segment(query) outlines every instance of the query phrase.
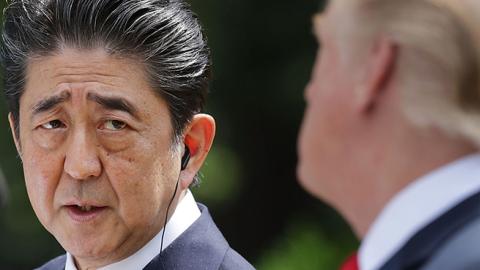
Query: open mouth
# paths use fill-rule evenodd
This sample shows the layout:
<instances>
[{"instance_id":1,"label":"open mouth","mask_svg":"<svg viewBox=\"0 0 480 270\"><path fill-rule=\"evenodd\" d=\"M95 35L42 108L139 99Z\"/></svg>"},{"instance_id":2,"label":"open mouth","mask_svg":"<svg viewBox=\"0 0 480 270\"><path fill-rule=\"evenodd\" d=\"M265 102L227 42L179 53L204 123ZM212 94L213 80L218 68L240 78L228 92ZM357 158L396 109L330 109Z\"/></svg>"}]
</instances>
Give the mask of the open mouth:
<instances>
[{"instance_id":1,"label":"open mouth","mask_svg":"<svg viewBox=\"0 0 480 270\"><path fill-rule=\"evenodd\" d=\"M97 207L87 205L85 206L75 206L81 211L86 212L90 211L95 208Z\"/></svg>"},{"instance_id":2,"label":"open mouth","mask_svg":"<svg viewBox=\"0 0 480 270\"><path fill-rule=\"evenodd\" d=\"M89 221L100 215L107 207L103 206L83 205L67 205L66 207L71 218L78 222L84 222Z\"/></svg>"},{"instance_id":3,"label":"open mouth","mask_svg":"<svg viewBox=\"0 0 480 270\"><path fill-rule=\"evenodd\" d=\"M106 207L101 207L89 205L68 205L67 207L73 210L81 212L93 212L102 209Z\"/></svg>"}]
</instances>

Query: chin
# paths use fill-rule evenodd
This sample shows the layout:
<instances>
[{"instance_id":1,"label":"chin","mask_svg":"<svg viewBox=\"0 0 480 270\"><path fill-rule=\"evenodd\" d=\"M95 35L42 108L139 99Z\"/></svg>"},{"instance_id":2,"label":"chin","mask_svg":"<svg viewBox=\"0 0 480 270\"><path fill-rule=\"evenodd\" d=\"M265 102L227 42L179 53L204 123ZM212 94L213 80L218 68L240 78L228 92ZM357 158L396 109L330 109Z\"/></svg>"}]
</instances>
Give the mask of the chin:
<instances>
[{"instance_id":1,"label":"chin","mask_svg":"<svg viewBox=\"0 0 480 270\"><path fill-rule=\"evenodd\" d=\"M321 199L321 197L318 193L317 191L319 183L317 183L315 176L308 172L310 171L305 168L306 167L304 163L300 163L298 167L297 168L297 177L298 181L305 191L316 197Z\"/></svg>"},{"instance_id":2,"label":"chin","mask_svg":"<svg viewBox=\"0 0 480 270\"><path fill-rule=\"evenodd\" d=\"M108 255L110 250L113 250L113 247L116 241L110 237L111 241L105 241L109 238L105 234L99 235L95 234L83 235L78 232L74 232L69 235L63 239L57 238L58 242L60 243L63 248L75 257L86 258L100 258L104 257Z\"/></svg>"},{"instance_id":3,"label":"chin","mask_svg":"<svg viewBox=\"0 0 480 270\"><path fill-rule=\"evenodd\" d=\"M329 179L329 177L315 174L310 170L309 170L300 162L297 168L297 177L298 181L303 188L303 189L316 198L321 200L326 203L332 205L332 201L336 199L331 200L333 196L327 191L332 190L329 187L328 182L321 180Z\"/></svg>"},{"instance_id":4,"label":"chin","mask_svg":"<svg viewBox=\"0 0 480 270\"><path fill-rule=\"evenodd\" d=\"M81 244L77 246L75 246L69 250L66 249L72 256L78 259L79 258L84 260L97 261L102 261L106 258L107 258L115 252L108 247L103 246L105 245L97 245Z\"/></svg>"}]
</instances>

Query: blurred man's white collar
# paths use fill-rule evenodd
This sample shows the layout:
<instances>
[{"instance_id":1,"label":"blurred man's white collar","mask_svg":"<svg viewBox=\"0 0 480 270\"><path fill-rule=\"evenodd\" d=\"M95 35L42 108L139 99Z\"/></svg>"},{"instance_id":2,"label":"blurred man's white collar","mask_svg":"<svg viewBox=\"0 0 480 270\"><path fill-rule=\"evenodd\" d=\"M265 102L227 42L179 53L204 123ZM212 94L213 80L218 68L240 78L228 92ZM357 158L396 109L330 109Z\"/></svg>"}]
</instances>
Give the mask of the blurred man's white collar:
<instances>
[{"instance_id":1,"label":"blurred man's white collar","mask_svg":"<svg viewBox=\"0 0 480 270\"><path fill-rule=\"evenodd\" d=\"M199 218L201 214L199 209L191 192L188 190L186 195L179 203L175 211L168 222L166 226L162 250L164 250ZM142 269L156 256L159 254L163 229L159 233L142 248L132 255L121 261L99 268L99 270L119 270L130 269L128 270ZM65 270L77 270L71 254L67 252L67 257Z\"/></svg>"},{"instance_id":2,"label":"blurred man's white collar","mask_svg":"<svg viewBox=\"0 0 480 270\"><path fill-rule=\"evenodd\" d=\"M394 197L384 208L373 224L362 242L359 252L359 262L361 270L377 270L385 263L416 233L431 222L468 197L480 191L480 154L475 154L460 159L433 171L412 183Z\"/></svg>"}]
</instances>

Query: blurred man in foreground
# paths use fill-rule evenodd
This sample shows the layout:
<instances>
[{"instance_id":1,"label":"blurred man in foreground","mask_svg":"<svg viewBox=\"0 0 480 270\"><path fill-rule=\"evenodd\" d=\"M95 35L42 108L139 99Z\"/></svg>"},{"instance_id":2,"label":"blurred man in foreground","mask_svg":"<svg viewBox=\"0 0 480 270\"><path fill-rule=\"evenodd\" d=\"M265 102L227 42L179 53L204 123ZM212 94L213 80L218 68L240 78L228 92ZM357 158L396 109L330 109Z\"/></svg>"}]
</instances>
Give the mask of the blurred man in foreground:
<instances>
[{"instance_id":1,"label":"blurred man in foreground","mask_svg":"<svg viewBox=\"0 0 480 270\"><path fill-rule=\"evenodd\" d=\"M49 262L40 269L185 269L253 269L242 257L232 250L216 227L205 206L197 205L188 188L192 184L211 147L215 131L213 117L200 113L204 105L209 79L210 62L209 51L197 18L181 0L12 0L5 12L2 53L6 95L10 113L9 118L18 152L22 160L27 190L33 208L43 226L53 235L68 253Z\"/></svg>"},{"instance_id":2,"label":"blurred man in foreground","mask_svg":"<svg viewBox=\"0 0 480 270\"><path fill-rule=\"evenodd\" d=\"M332 205L345 217L362 241L356 262L354 258L348 266L355 270L357 261L361 270L392 269L480 269L480 156L477 151L480 144L480 64L480 2L475 0L333 0L329 5L325 13L314 18L314 30L320 46L311 80L305 92L307 107L299 140L299 180L308 191Z\"/></svg>"}]
</instances>

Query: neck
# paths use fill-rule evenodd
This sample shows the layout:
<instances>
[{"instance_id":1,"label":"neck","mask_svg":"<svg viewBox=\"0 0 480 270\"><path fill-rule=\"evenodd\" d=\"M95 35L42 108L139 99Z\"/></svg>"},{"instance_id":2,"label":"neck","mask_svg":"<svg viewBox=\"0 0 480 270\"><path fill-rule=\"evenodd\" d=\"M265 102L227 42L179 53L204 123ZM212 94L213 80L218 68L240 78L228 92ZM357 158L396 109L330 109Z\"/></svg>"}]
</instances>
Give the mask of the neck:
<instances>
[{"instance_id":1,"label":"neck","mask_svg":"<svg viewBox=\"0 0 480 270\"><path fill-rule=\"evenodd\" d=\"M374 221L388 202L400 191L420 177L436 169L462 157L477 151L473 144L457 138L453 138L446 135L437 130L429 130L412 127L404 133L391 134L383 143L376 142L379 151L383 152L382 158L373 163L374 167L367 170L370 175L363 174L360 178L367 188L363 195L363 199L357 197L350 203L350 207L343 212L349 221L357 235L361 240L363 238Z\"/></svg>"}]
</instances>

